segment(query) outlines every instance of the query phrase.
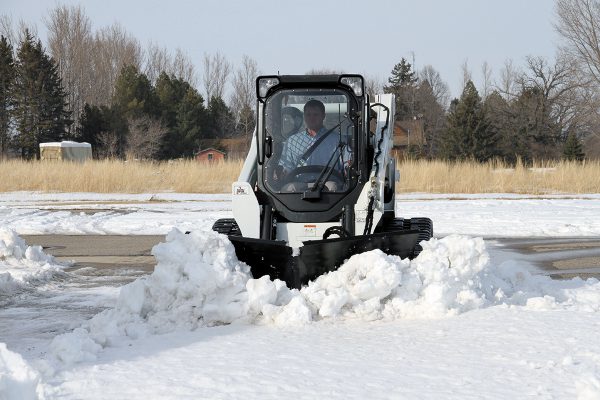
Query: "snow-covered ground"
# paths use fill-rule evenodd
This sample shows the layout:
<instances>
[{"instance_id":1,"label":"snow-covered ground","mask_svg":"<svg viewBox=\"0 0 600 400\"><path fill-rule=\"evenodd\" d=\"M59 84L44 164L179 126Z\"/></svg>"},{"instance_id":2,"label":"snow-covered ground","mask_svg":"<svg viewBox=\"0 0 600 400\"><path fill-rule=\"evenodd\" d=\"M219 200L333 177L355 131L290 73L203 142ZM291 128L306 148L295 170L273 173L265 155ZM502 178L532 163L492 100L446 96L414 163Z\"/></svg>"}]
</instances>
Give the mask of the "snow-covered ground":
<instances>
[{"instance_id":1,"label":"snow-covered ground","mask_svg":"<svg viewBox=\"0 0 600 400\"><path fill-rule=\"evenodd\" d=\"M93 399L134 398L404 398L408 399L471 398L600 399L600 283L595 279L558 281L537 273L531 266L508 254L490 258L490 237L600 236L600 196L435 195L416 194L397 197L400 216L430 216L434 221L436 238L425 244L421 256L410 262L375 251L354 256L337 271L323 276L300 291L287 289L281 282L251 278L247 266L237 260L231 244L224 237L208 231L215 219L231 215L229 196L165 194L128 195L0 193L0 297L11 299L0 306L0 343L0 374L0 399L42 398ZM168 234L165 241L152 249L157 262L154 272L120 288L80 288L71 296L61 292L56 280L67 280L60 264L37 248L27 246L18 235L38 233ZM28 307L19 307L21 299L31 299L32 293L43 298L46 306L57 300L83 302L100 311L91 318L79 318L34 338L2 336L2 324L25 320ZM29 326L48 327L44 321L29 321Z\"/></svg>"},{"instance_id":2,"label":"snow-covered ground","mask_svg":"<svg viewBox=\"0 0 600 400\"><path fill-rule=\"evenodd\" d=\"M184 231L211 225L216 218L231 216L231 203L229 195L174 194L138 194L134 195L112 194L69 193L43 194L24 192L0 194L0 224L23 234L167 234L174 226ZM428 216L434 220L436 236L444 236L454 233L487 237L568 236L600 236L600 195L579 195L575 197L566 195L540 196L504 194L462 195L411 194L398 196L398 214L403 217Z\"/></svg>"}]
</instances>

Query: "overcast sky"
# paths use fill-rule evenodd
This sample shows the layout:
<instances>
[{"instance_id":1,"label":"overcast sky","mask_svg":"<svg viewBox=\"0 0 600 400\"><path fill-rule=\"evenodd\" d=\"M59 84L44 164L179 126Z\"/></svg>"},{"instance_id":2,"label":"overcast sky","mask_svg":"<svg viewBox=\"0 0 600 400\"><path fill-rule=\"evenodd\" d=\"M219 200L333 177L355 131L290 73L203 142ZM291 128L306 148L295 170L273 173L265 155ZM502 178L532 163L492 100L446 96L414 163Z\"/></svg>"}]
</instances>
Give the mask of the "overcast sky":
<instances>
[{"instance_id":1,"label":"overcast sky","mask_svg":"<svg viewBox=\"0 0 600 400\"><path fill-rule=\"evenodd\" d=\"M430 63L450 86L453 97L460 95L462 76L461 65L467 60L476 84L481 84L481 64L486 60L493 69L495 78L506 59L511 58L518 65L522 65L527 54L553 59L559 38L553 30L554 0L374 0L368 1L346 0L335 1L321 0L280 1L270 0L225 0L215 1L153 0L78 0L47 1L39 0L0 0L0 12L36 25L41 39L45 44L46 30L43 19L50 9L59 4L82 4L95 29L119 22L145 46L150 41L173 50L179 47L188 53L200 73L202 54L219 51L236 65L245 53L257 61L261 73L302 74L313 68L325 68L365 74L387 80L394 65L404 56L410 61L414 58L417 70Z\"/></svg>"}]
</instances>

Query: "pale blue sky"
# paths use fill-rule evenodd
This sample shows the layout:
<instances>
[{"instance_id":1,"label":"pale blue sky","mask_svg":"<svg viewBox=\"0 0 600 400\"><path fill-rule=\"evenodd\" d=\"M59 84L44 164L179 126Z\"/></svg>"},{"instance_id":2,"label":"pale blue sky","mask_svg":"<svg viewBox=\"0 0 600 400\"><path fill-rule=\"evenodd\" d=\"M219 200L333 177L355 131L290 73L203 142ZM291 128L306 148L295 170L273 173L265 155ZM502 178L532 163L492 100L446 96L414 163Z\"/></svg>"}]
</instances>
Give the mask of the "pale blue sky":
<instances>
[{"instance_id":1,"label":"pale blue sky","mask_svg":"<svg viewBox=\"0 0 600 400\"><path fill-rule=\"evenodd\" d=\"M262 73L302 74L313 68L328 68L367 74L386 81L394 64L404 57L411 61L413 52L417 69L431 63L449 85L453 96L458 96L462 79L461 64L467 60L475 81L479 85L481 64L487 60L496 75L508 57L521 66L527 54L554 58L558 38L552 26L554 18L554 0L411 0L334 1L320 0L285 1L265 0L244 1L238 0L204 1L164 0L127 1L123 0L70 0L54 1L32 0L0 0L0 12L36 25L43 42L47 33L42 18L57 4L82 4L96 29L118 21L145 45L150 41L174 50L179 47L186 51L200 72L203 53L219 51L236 65L245 53L256 60Z\"/></svg>"}]
</instances>

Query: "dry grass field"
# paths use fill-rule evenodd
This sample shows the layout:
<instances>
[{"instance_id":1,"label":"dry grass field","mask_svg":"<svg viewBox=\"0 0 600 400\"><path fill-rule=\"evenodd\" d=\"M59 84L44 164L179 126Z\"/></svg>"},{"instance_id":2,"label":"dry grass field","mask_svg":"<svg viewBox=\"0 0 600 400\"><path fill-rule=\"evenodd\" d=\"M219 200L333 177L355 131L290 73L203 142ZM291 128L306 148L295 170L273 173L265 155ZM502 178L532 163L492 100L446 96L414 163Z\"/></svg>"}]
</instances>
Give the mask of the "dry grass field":
<instances>
[{"instance_id":1,"label":"dry grass field","mask_svg":"<svg viewBox=\"0 0 600 400\"><path fill-rule=\"evenodd\" d=\"M129 162L109 160L80 163L53 161L12 161L0 162L0 192L19 191L97 192L102 193L142 193L168 191L187 193L225 193L230 191L231 183L237 179L243 163L238 161L204 164L193 161L169 162Z\"/></svg>"},{"instance_id":2,"label":"dry grass field","mask_svg":"<svg viewBox=\"0 0 600 400\"><path fill-rule=\"evenodd\" d=\"M600 161L574 162L536 162L527 167L520 163L515 166L511 166L498 161L481 164L473 162L459 162L451 163L442 161L410 160L399 164L401 176L400 184L396 187L398 192L459 193L510 193L533 194L574 193L600 193Z\"/></svg>"},{"instance_id":3,"label":"dry grass field","mask_svg":"<svg viewBox=\"0 0 600 400\"><path fill-rule=\"evenodd\" d=\"M236 181L243 161L231 161L209 164L201 164L194 161L168 162L145 162L95 161L86 163L25 161L12 160L0 162L0 192L20 191L65 192L135 193L169 191L188 193L229 193L231 182ZM500 162L481 164L470 162L451 163L440 161L410 160L398 163L402 178L397 188L398 192L458 193L518 193L537 194L560 193L600 193L600 162L596 161L581 163L557 162L536 163L530 167L519 165L511 167Z\"/></svg>"}]
</instances>

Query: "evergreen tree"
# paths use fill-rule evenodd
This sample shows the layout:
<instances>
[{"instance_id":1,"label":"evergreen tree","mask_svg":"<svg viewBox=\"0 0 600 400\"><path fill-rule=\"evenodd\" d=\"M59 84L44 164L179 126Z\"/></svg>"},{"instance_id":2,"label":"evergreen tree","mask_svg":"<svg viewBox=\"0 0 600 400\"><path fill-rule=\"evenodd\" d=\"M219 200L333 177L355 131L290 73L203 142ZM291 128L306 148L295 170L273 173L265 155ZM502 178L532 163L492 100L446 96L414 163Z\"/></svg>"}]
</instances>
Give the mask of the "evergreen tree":
<instances>
[{"instance_id":1,"label":"evergreen tree","mask_svg":"<svg viewBox=\"0 0 600 400\"><path fill-rule=\"evenodd\" d=\"M110 130L110 122L109 120L110 112L107 107L103 106L99 107L85 103L80 119L80 124L77 129L78 139L82 141L90 143L95 154L97 154L97 150L101 143L99 140L101 134Z\"/></svg>"},{"instance_id":2,"label":"evergreen tree","mask_svg":"<svg viewBox=\"0 0 600 400\"><path fill-rule=\"evenodd\" d=\"M391 76L388 80L389 85L384 88L391 91L400 87L404 85L414 85L417 81L417 79L410 63L408 63L406 59L402 58L400 63L396 64L391 72Z\"/></svg>"},{"instance_id":3,"label":"evergreen tree","mask_svg":"<svg viewBox=\"0 0 600 400\"><path fill-rule=\"evenodd\" d=\"M515 137L516 136L513 127L513 116L510 104L496 91L494 91L487 96L484 103L485 114L489 130L494 133L496 141L494 145L494 156L498 156L508 162L515 163L517 159L523 152L518 142Z\"/></svg>"},{"instance_id":4,"label":"evergreen tree","mask_svg":"<svg viewBox=\"0 0 600 400\"><path fill-rule=\"evenodd\" d=\"M11 136L10 128L11 118L10 114L12 109L13 102L12 93L15 74L15 69L13 57L13 48L5 37L1 35L0 40L0 160L6 156Z\"/></svg>"},{"instance_id":5,"label":"evergreen tree","mask_svg":"<svg viewBox=\"0 0 600 400\"><path fill-rule=\"evenodd\" d=\"M529 161L533 159L545 159L557 157L560 153L558 146L561 130L558 124L551 115L551 111L543 94L539 88L524 88L512 105L514 117L514 131L520 135L513 140L523 154L519 154L524 160Z\"/></svg>"},{"instance_id":6,"label":"evergreen tree","mask_svg":"<svg viewBox=\"0 0 600 400\"><path fill-rule=\"evenodd\" d=\"M496 144L497 142L497 136L486 119L485 110L480 97L472 81L468 81L459 100L454 100L451 106L451 110L448 119L448 129L442 141L442 156L448 159L472 159L480 161L488 160L497 154Z\"/></svg>"},{"instance_id":7,"label":"evergreen tree","mask_svg":"<svg viewBox=\"0 0 600 400\"><path fill-rule=\"evenodd\" d=\"M124 156L126 145L128 130L127 120L140 119L146 116L153 118L160 118L160 101L155 91L146 75L138 71L137 67L129 65L122 68L121 72L115 83L115 90L111 106L111 129L115 134L117 138L117 152L120 157Z\"/></svg>"},{"instance_id":8,"label":"evergreen tree","mask_svg":"<svg viewBox=\"0 0 600 400\"><path fill-rule=\"evenodd\" d=\"M160 100L161 116L163 123L168 127L168 133L164 136L159 157L165 159L192 156L198 147L206 120L206 110L204 106L204 100L197 90L187 82L173 76L169 77L164 71L157 80L156 91Z\"/></svg>"},{"instance_id":9,"label":"evergreen tree","mask_svg":"<svg viewBox=\"0 0 600 400\"><path fill-rule=\"evenodd\" d=\"M391 93L395 95L396 99L396 120L402 120L409 119L415 117L415 92L418 79L417 79L410 63L408 63L403 57L400 62L395 65L388 80L389 85L384 86L384 93Z\"/></svg>"},{"instance_id":10,"label":"evergreen tree","mask_svg":"<svg viewBox=\"0 0 600 400\"><path fill-rule=\"evenodd\" d=\"M65 94L54 61L45 53L39 40L35 42L33 37L26 29L24 37L18 49L15 73L14 98L15 103L14 112L18 137L18 142L23 157L28 159L39 156L39 143L46 141L57 141L63 138L66 126L71 123L66 107Z\"/></svg>"},{"instance_id":11,"label":"evergreen tree","mask_svg":"<svg viewBox=\"0 0 600 400\"><path fill-rule=\"evenodd\" d=\"M563 148L563 153L562 158L569 161L583 161L585 157L585 154L582 147L581 143L574 132L573 132L568 135Z\"/></svg>"},{"instance_id":12,"label":"evergreen tree","mask_svg":"<svg viewBox=\"0 0 600 400\"><path fill-rule=\"evenodd\" d=\"M193 156L195 151L199 149L200 145L200 141L203 137L204 129L206 125L207 113L204 104L204 100L196 89L190 87L181 101L177 111L177 129L180 140L180 147L176 151L179 156L189 157Z\"/></svg>"},{"instance_id":13,"label":"evergreen tree","mask_svg":"<svg viewBox=\"0 0 600 400\"><path fill-rule=\"evenodd\" d=\"M208 104L207 115L207 138L224 138L231 137L234 132L235 127L234 124L234 117L228 106L225 103L222 98L213 96Z\"/></svg>"}]
</instances>

